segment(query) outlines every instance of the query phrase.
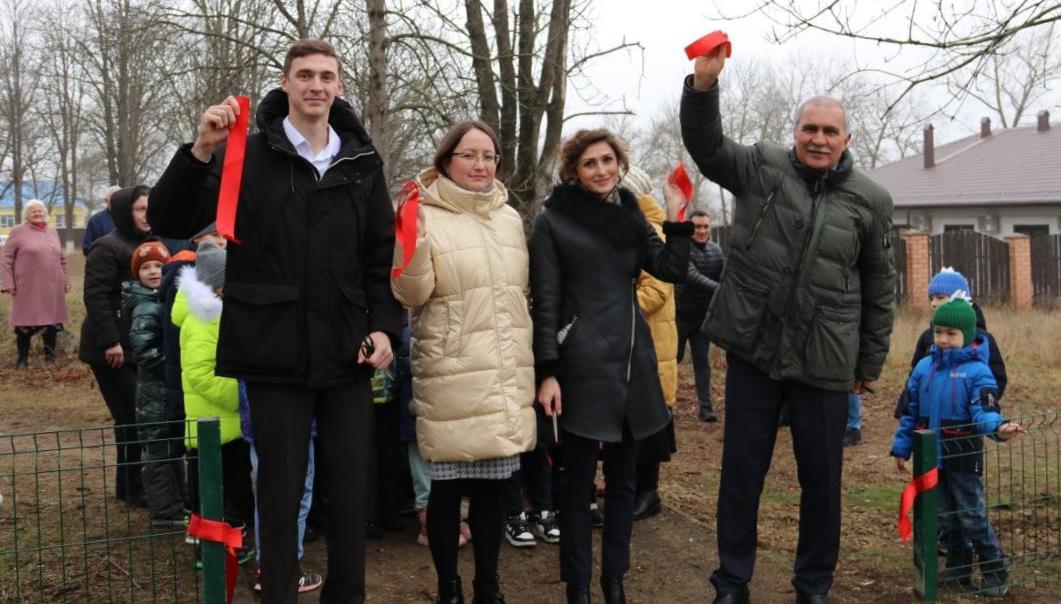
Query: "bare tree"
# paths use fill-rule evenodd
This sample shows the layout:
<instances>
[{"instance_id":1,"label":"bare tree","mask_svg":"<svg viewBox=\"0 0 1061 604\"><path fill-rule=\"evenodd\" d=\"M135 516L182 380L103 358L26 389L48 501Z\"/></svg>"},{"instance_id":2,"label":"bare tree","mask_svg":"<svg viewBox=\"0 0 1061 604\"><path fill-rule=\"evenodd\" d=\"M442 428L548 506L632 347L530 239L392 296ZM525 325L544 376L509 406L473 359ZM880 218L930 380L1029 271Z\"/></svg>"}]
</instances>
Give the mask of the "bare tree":
<instances>
[{"instance_id":1,"label":"bare tree","mask_svg":"<svg viewBox=\"0 0 1061 604\"><path fill-rule=\"evenodd\" d=\"M0 34L0 80L3 84L0 94L0 104L6 137L7 158L10 166L8 184L13 190L15 218L16 223L21 221L23 201L23 187L27 174L28 166L32 165L26 156L32 144L30 132L31 122L29 118L31 93L35 71L32 64L35 54L29 46L30 42L27 24L31 19L29 4L26 0L4 0L2 5L4 26Z\"/></svg>"},{"instance_id":2,"label":"bare tree","mask_svg":"<svg viewBox=\"0 0 1061 604\"><path fill-rule=\"evenodd\" d=\"M478 0L465 0L465 29L471 52L471 60L478 96L480 117L498 131L503 147L499 176L506 180L515 206L526 216L529 212L531 203L541 198L551 181L558 155L565 118L566 98L569 77L583 69L595 58L627 48L639 48L638 43L623 41L603 49L582 50L577 57L571 52L572 32L576 30L576 22L585 23L585 4L575 5L572 0L520 0L514 8L505 0L494 0L491 12ZM544 42L538 38L544 32Z\"/></svg>"},{"instance_id":3,"label":"bare tree","mask_svg":"<svg viewBox=\"0 0 1061 604\"><path fill-rule=\"evenodd\" d=\"M84 18L89 33L80 40L79 50L90 86L94 111L85 114L96 142L105 150L110 183L127 184L141 181L158 170L160 154L171 147L171 142L165 135L163 121L158 118L167 114L175 102L167 85L167 65L181 48L172 43L172 31L160 26L159 7L148 0L84 0Z\"/></svg>"},{"instance_id":4,"label":"bare tree","mask_svg":"<svg viewBox=\"0 0 1061 604\"><path fill-rule=\"evenodd\" d=\"M927 59L902 73L890 73L904 83L901 93L892 100L894 104L915 88L926 83L945 80L958 73L967 74L957 89L965 92L980 74L987 71L990 57L1006 50L1021 32L1047 27L1061 19L1061 4L1054 0L958 3L900 0L867 8L865 2L860 5L853 0L821 0L799 3L788 0L759 0L754 6L737 14L732 11L717 11L722 19L735 19L755 13L765 16L775 24L771 34L775 42L784 42L804 32L819 32L896 48L920 48L930 53Z\"/></svg>"},{"instance_id":5,"label":"bare tree","mask_svg":"<svg viewBox=\"0 0 1061 604\"><path fill-rule=\"evenodd\" d=\"M1061 41L1056 22L1046 26L1018 34L1009 48L989 56L978 78L970 79L959 73L948 79L948 87L954 96L965 94L979 102L994 114L1003 128L1016 127L1027 112L1036 110L1035 105L1056 86L1061 74Z\"/></svg>"},{"instance_id":6,"label":"bare tree","mask_svg":"<svg viewBox=\"0 0 1061 604\"><path fill-rule=\"evenodd\" d=\"M76 29L76 22L68 25L62 18L62 7L53 4L45 14L46 21L53 23L52 27L42 28L45 63L42 89L51 101L39 115L48 126L58 174L58 185L51 188L61 194L64 204L65 227L63 235L65 241L70 241L70 233L74 226L74 208L79 192L80 147L82 142L84 104L87 88L85 73L78 57L78 40L84 32Z\"/></svg>"}]
</instances>

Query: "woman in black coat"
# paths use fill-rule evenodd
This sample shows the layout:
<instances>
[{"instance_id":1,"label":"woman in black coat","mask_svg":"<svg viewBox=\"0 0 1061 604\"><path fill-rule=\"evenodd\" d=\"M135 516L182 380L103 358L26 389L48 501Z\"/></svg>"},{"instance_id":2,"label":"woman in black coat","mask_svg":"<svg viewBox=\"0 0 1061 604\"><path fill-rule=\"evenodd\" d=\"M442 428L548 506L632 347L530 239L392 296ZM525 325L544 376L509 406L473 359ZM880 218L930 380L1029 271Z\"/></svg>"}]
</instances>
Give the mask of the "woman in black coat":
<instances>
[{"instance_id":1,"label":"woman in black coat","mask_svg":"<svg viewBox=\"0 0 1061 604\"><path fill-rule=\"evenodd\" d=\"M641 269L667 282L681 281L687 272L691 223L675 223L682 198L670 184L665 187L668 220L663 226L667 241L665 246L646 220L634 195L620 185L628 164L627 154L618 139L606 129L580 131L562 147L560 181L535 220L530 241L535 361L539 381L538 400L547 415L557 415L565 463L560 509L561 533L561 579L567 583L567 602L589 602L592 544L588 493L592 487L600 443L604 442L605 504L601 585L607 602L625 602L622 579L628 568L635 486L636 443L666 427L669 418L657 372L657 363L650 332L637 303L635 287Z\"/></svg>"},{"instance_id":2,"label":"woman in black coat","mask_svg":"<svg viewBox=\"0 0 1061 604\"><path fill-rule=\"evenodd\" d=\"M121 316L121 283L131 278L131 258L133 250L147 235L150 229L146 217L149 187L142 185L120 189L111 196L111 212L116 229L94 242L86 260L84 286L85 319L82 325L78 357L90 366L114 422L118 457L116 496L134 505L143 505L143 492L139 463L141 450L135 426L135 397L137 368L132 363L129 342L129 318Z\"/></svg>"}]
</instances>

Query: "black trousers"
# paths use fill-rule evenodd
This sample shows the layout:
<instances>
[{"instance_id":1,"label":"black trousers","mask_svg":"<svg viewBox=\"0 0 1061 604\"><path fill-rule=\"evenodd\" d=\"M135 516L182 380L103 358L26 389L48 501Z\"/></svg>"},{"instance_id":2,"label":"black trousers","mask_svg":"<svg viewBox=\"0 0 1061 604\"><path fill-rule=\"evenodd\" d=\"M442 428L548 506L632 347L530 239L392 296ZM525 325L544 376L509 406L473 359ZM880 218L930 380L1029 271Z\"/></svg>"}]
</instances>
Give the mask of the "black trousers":
<instances>
[{"instance_id":1,"label":"black trousers","mask_svg":"<svg viewBox=\"0 0 1061 604\"><path fill-rule=\"evenodd\" d=\"M297 557L297 517L304 486L311 422L316 416L318 441L329 475L326 486L328 539L327 575L319 598L322 603L362 603L365 599L365 554L366 462L368 453L372 398L368 379L326 388L313 388L252 382L247 384L252 426L259 463L257 488L261 544L262 603L296 603L299 568Z\"/></svg>"},{"instance_id":2,"label":"black trousers","mask_svg":"<svg viewBox=\"0 0 1061 604\"><path fill-rule=\"evenodd\" d=\"M224 444L220 448L222 471L223 512L225 521L235 527L245 526L253 523L254 496L251 478L250 447L241 437ZM201 512L200 500L199 459L197 449L188 449L187 454L188 471L187 486L190 508L195 513ZM245 538L245 544L250 543Z\"/></svg>"},{"instance_id":3,"label":"black trousers","mask_svg":"<svg viewBox=\"0 0 1061 604\"><path fill-rule=\"evenodd\" d=\"M404 448L399 439L399 403L395 401L385 403L372 403L373 428L369 437L370 443L367 473L367 507L366 518L384 528L391 529L401 526L397 515L400 507L402 470L401 459Z\"/></svg>"},{"instance_id":4,"label":"black trousers","mask_svg":"<svg viewBox=\"0 0 1061 604\"><path fill-rule=\"evenodd\" d=\"M586 586L590 584L592 569L592 525L587 494L592 490L598 458L599 441L578 436L565 431L561 436L564 462L564 470L559 518L562 537L560 544L561 580L571 585ZM622 442L605 444L603 469L605 480L604 524L602 539L602 576L612 579L621 578L629 568L630 535L632 531L636 476L636 443L628 429L624 429Z\"/></svg>"},{"instance_id":5,"label":"black trousers","mask_svg":"<svg viewBox=\"0 0 1061 604\"><path fill-rule=\"evenodd\" d=\"M460 504L463 495L469 494L469 523L471 531L475 566L474 584L484 586L496 584L500 546L504 524L501 499L506 480L480 479L432 480L427 511L427 528L431 553L436 569L440 589L458 576L458 539L460 527Z\"/></svg>"},{"instance_id":6,"label":"black trousers","mask_svg":"<svg viewBox=\"0 0 1061 604\"><path fill-rule=\"evenodd\" d=\"M799 535L792 585L805 594L827 593L832 584L840 540L841 504L842 443L847 414L847 392L828 391L792 381L775 381L744 361L729 353L726 388L726 415L721 479L719 490L717 519L720 566L710 578L719 594L735 592L752 578L756 553L758 508L765 477L771 461L778 427L780 405L785 404L790 408L793 446L801 489Z\"/></svg>"},{"instance_id":7,"label":"black trousers","mask_svg":"<svg viewBox=\"0 0 1061 604\"><path fill-rule=\"evenodd\" d=\"M115 424L114 430L117 453L117 464L115 481L116 497L130 503L136 504L143 501L143 490L140 464L142 447L138 437L136 422L136 367L128 364L116 369L104 364L91 364L90 367L100 389L101 394Z\"/></svg>"}]
</instances>

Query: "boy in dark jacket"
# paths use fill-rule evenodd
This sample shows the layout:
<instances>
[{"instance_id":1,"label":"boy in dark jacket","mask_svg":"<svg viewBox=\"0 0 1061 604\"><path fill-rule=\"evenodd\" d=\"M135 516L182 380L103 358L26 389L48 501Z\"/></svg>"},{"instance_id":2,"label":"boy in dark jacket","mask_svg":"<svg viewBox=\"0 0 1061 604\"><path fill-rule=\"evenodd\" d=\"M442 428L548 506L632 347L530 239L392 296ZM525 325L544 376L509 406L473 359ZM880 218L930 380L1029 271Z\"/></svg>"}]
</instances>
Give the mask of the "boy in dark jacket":
<instances>
[{"instance_id":1,"label":"boy in dark jacket","mask_svg":"<svg viewBox=\"0 0 1061 604\"><path fill-rule=\"evenodd\" d=\"M145 498L153 524L183 526L187 520L182 487L183 481L178 444L170 435L171 429L166 423L170 418L167 412L164 389L164 358L162 342L163 329L166 319L158 294L163 265L171 257L165 245L158 241L146 241L134 250L131 259L131 271L134 279L122 283L122 315L130 319L130 343L132 359L137 368L135 408L139 439L143 442L142 471Z\"/></svg>"},{"instance_id":2,"label":"boy in dark jacket","mask_svg":"<svg viewBox=\"0 0 1061 604\"><path fill-rule=\"evenodd\" d=\"M930 355L919 361L907 384L907 400L891 449L899 473L906 474L905 460L910 457L913 429L931 429L940 433L939 470L939 522L948 541L946 567L940 574L941 581L970 586L973 550L978 555L981 580L980 592L987 596L1002 597L1008 592L1008 577L998 539L988 519L981 476L983 469L982 434L1005 441L1017 438L1025 431L1018 424L1004 420L998 408L997 385L985 361L986 352L976 337L976 314L969 302L956 293L954 298L939 305L933 315L932 324L934 343Z\"/></svg>"}]
</instances>

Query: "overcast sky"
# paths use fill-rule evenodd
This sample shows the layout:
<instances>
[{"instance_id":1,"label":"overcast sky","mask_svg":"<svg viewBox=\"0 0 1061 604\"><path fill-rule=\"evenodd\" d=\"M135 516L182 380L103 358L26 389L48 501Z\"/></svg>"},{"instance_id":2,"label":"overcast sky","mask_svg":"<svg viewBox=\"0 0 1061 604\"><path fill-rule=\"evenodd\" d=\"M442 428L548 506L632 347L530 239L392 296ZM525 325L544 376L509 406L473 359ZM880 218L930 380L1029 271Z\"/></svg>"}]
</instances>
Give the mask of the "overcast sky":
<instances>
[{"instance_id":1,"label":"overcast sky","mask_svg":"<svg viewBox=\"0 0 1061 604\"><path fill-rule=\"evenodd\" d=\"M607 108L621 108L624 104L638 115L639 121L653 115L668 98L675 99L680 95L682 78L691 71L691 63L684 55L684 46L716 28L726 31L733 44L733 62L755 58L787 62L792 56L823 57L846 57L863 66L885 67L895 71L925 60L926 54L907 48L898 53L894 47L878 47L820 33L806 33L782 46L768 41L771 23L759 13L732 22L710 18L715 12L709 0L597 0L592 8L595 42L603 49L624 41L639 41L645 51L622 52L595 61L587 74L589 81L574 81L568 95L569 113L592 110L587 101L607 96L613 99ZM989 114L987 110L973 102L967 102L957 123L947 124L945 118L935 118L933 122L940 134L936 140L956 138L979 129L979 117ZM879 26L902 32L904 27L901 19L879 20L875 3L861 3L858 16L867 20L878 20ZM1035 107L1024 119L1025 124L1042 108L1051 110L1052 121L1061 121L1061 97L1056 85L1046 107ZM721 0L715 4L736 13L751 3ZM947 100L946 93L925 89L926 101L940 104ZM599 124L602 117L575 120L569 127Z\"/></svg>"}]
</instances>

